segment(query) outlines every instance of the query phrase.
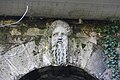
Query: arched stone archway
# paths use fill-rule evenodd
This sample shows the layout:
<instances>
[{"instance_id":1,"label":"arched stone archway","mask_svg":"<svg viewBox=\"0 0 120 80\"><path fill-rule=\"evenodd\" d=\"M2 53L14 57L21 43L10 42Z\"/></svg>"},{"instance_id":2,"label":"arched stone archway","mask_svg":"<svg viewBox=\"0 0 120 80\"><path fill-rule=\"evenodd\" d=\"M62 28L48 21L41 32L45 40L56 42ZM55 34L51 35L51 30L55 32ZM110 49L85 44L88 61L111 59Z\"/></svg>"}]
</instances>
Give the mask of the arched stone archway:
<instances>
[{"instance_id":1,"label":"arched stone archway","mask_svg":"<svg viewBox=\"0 0 120 80\"><path fill-rule=\"evenodd\" d=\"M52 31L55 29L50 26L51 23L46 23L46 27L45 29L41 29L34 27L29 28L25 31L20 33L19 29L15 28L11 28L11 30L9 30L10 36L11 34L10 40L8 39L5 41L9 40L9 43L13 42L16 44L12 44L8 46L4 45L0 45L0 80L16 80L20 79L21 80L26 80L20 77L22 76L24 77L28 80L26 76L33 77L37 79L30 79L32 80L39 80L40 76L41 76L40 72L42 73L42 77L47 76L46 78L48 78L53 77L47 75L48 73L52 74L51 73L50 71L58 73L58 74L61 73L66 76L67 75L71 76L66 78L68 79L66 80L70 80L69 78L75 78L73 80L93 80L88 77L84 79L85 75L81 77L81 75L85 73L83 72L82 74L81 69L81 68L88 72L89 74L94 75L100 80L111 80L111 70L106 66L105 61L105 56L101 48L97 43L97 33L92 31L91 32L91 26L90 28L86 26L79 26L73 27L72 24L69 28L73 30L74 34L72 31L68 31L69 32L73 34L70 35L70 34L66 36L66 29L64 32L64 30L61 26L51 35ZM65 36L66 37L68 37L64 39L69 41L63 42L65 43L68 42L66 52L64 47L61 47L61 37L59 38L57 43L60 43L57 45L52 47L52 41L51 37L52 38L57 39L54 36L58 35L59 33L61 34L63 40ZM62 54L64 51L64 55L59 56L59 53L57 53L60 50ZM63 76L61 74L60 76L60 80L65 80ZM54 79L55 78L58 80L59 75L53 73L58 76L56 77L53 75ZM54 51L59 50L55 53L57 54L54 58ZM64 24L60 22L60 25L64 26ZM74 67L75 68L66 65L76 66ZM63 71L65 72L59 72L58 70ZM119 53L119 46L117 49ZM23 35L18 35L20 34L24 34L24 38ZM80 70L76 69L77 66ZM78 29L80 30L76 31L74 31ZM52 67L50 65L55 66L51 68ZM38 79L36 77L34 76L38 76ZM54 47L57 48L57 49L54 49ZM60 32L58 33L57 30ZM67 44L63 45L66 46L66 45ZM50 67L45 67L48 66ZM54 70L56 71L51 71ZM50 79L45 79L48 80Z\"/></svg>"},{"instance_id":2,"label":"arched stone archway","mask_svg":"<svg viewBox=\"0 0 120 80\"><path fill-rule=\"evenodd\" d=\"M80 68L72 66L47 66L49 67L45 67L38 69L36 69L28 73L18 80L99 80L88 73L84 70Z\"/></svg>"}]
</instances>

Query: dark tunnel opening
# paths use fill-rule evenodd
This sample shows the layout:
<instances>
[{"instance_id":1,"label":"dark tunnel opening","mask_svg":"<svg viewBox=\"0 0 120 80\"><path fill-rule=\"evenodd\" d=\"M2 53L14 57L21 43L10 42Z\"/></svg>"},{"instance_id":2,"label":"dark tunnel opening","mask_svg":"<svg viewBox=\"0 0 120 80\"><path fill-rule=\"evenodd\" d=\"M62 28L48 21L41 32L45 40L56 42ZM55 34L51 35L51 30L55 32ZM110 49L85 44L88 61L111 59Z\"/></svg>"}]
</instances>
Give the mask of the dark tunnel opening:
<instances>
[{"instance_id":1,"label":"dark tunnel opening","mask_svg":"<svg viewBox=\"0 0 120 80\"><path fill-rule=\"evenodd\" d=\"M71 66L47 66L49 67L45 67L38 69L36 69L28 73L18 80L99 80L95 77L94 77L86 72L86 71L80 68Z\"/></svg>"}]
</instances>

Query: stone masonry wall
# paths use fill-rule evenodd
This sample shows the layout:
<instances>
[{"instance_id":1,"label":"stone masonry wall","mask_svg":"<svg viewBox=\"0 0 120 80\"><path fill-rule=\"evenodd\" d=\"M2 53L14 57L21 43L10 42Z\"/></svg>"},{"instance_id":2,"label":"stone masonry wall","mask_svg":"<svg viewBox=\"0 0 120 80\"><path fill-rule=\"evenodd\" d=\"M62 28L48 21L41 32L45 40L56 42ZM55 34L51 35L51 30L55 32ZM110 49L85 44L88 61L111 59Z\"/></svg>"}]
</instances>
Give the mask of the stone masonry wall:
<instances>
[{"instance_id":1,"label":"stone masonry wall","mask_svg":"<svg viewBox=\"0 0 120 80\"><path fill-rule=\"evenodd\" d=\"M50 21L48 21L39 23L39 21L37 22L24 21L19 24L20 25L15 25L8 27L0 28L0 80L16 80L20 78L22 76L37 68L46 67L44 66L54 65L48 62L52 58L48 56L51 55L51 46L50 48L51 42L51 36L49 30L50 27L48 26L51 24L52 20ZM95 76L101 80L111 80L111 72L108 68L105 63L105 56L101 46L100 45L99 46L97 41L99 40L98 33L97 34L94 30L95 25L91 24L93 25L85 24L77 25L73 23L68 22L70 25L73 32L72 33L69 37L69 60L68 65L76 66L83 69L92 75ZM8 20L2 21L1 19L0 23L3 24L14 22L14 20ZM120 55L120 43L117 49L117 50ZM120 65L120 58L119 60L119 67Z\"/></svg>"}]
</instances>

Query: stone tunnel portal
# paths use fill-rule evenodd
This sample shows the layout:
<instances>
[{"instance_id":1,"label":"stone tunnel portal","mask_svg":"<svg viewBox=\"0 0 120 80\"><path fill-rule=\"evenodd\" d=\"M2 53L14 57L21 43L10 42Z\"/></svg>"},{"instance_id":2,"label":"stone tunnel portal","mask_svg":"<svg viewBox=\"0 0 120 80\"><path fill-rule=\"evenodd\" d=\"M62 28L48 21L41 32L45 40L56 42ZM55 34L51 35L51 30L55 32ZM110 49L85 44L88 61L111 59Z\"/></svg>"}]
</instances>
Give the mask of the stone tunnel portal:
<instances>
[{"instance_id":1,"label":"stone tunnel portal","mask_svg":"<svg viewBox=\"0 0 120 80\"><path fill-rule=\"evenodd\" d=\"M70 66L47 66L49 67L45 67L38 69L36 69L28 73L18 80L98 80L98 79L89 74L85 71L82 69L76 67Z\"/></svg>"}]
</instances>

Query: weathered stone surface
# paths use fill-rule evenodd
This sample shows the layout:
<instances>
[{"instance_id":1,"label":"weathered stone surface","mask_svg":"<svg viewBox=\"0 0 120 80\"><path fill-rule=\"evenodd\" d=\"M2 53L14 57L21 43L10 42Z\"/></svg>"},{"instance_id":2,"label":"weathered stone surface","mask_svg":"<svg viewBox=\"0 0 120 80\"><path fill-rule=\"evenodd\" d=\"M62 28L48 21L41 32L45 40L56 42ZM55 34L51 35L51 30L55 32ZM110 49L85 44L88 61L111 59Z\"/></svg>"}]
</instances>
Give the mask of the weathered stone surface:
<instances>
[{"instance_id":1,"label":"weathered stone surface","mask_svg":"<svg viewBox=\"0 0 120 80\"><path fill-rule=\"evenodd\" d=\"M105 60L104 53L100 50L99 49L97 50L93 53L92 54L88 61L86 65L86 67L90 72L90 73L94 74L99 78L106 69L107 68L104 61Z\"/></svg>"},{"instance_id":2,"label":"weathered stone surface","mask_svg":"<svg viewBox=\"0 0 120 80\"><path fill-rule=\"evenodd\" d=\"M100 77L100 80L111 80L112 78L112 74L110 69L106 69Z\"/></svg>"},{"instance_id":3,"label":"weathered stone surface","mask_svg":"<svg viewBox=\"0 0 120 80\"><path fill-rule=\"evenodd\" d=\"M59 66L52 63L54 62L52 58L54 57L50 54L52 53L51 48L51 40L50 33L47 33L47 29L31 28L27 28L29 29L25 31L27 32L22 32L18 31L18 29L14 28L10 31L7 32L10 33L10 36L5 36L5 40L7 37L9 43L5 43L8 45L10 45L11 46L7 46L3 44L0 45L0 80L13 80L19 78L27 73L28 73L36 68L41 68L47 66L53 65L54 66ZM70 36L68 48L69 48L67 55L68 54L67 59L68 57L68 61L67 65L70 65L75 66L79 68L81 68L85 70L89 73L94 75L100 79L104 78L105 76L105 80L110 80L111 76L108 76L110 73L111 75L110 70L108 70L106 66L104 61L105 57L103 52L100 49L97 44L97 39L96 35L98 35L94 32L86 32L82 31L79 33L74 34L74 36ZM117 51L120 53L120 49L118 45ZM119 66L120 64L120 59L119 61ZM4 54L1 53L4 51ZM106 77L106 74L108 74L107 77ZM40 38L36 38L39 37L40 35ZM23 35L21 34L23 33ZM42 34L42 38L41 36Z\"/></svg>"},{"instance_id":4,"label":"weathered stone surface","mask_svg":"<svg viewBox=\"0 0 120 80\"><path fill-rule=\"evenodd\" d=\"M81 56L80 54L81 58L81 67L84 68L86 68L84 67L88 64L87 63L91 56L93 51L93 45L96 45L97 43L96 37L96 33L94 32L89 32L89 34L85 33L87 32L81 31L81 33L77 33L76 36L79 37L79 40L75 42L79 44L79 49L77 49L81 51L80 52Z\"/></svg>"},{"instance_id":5,"label":"weathered stone surface","mask_svg":"<svg viewBox=\"0 0 120 80\"><path fill-rule=\"evenodd\" d=\"M14 73L14 71L11 73L12 68L11 70L10 65L11 65L8 60L3 57L1 57L0 60L0 78L3 78L0 80L15 80L13 79L17 76L14 76L18 74Z\"/></svg>"},{"instance_id":6,"label":"weathered stone surface","mask_svg":"<svg viewBox=\"0 0 120 80\"><path fill-rule=\"evenodd\" d=\"M13 80L13 79L7 79L7 77L3 76L6 75L6 76L8 75L8 78L10 77L12 77L12 78L17 78L17 76L19 76L19 75L23 75L34 69L35 67L38 68L38 62L36 63L36 59L39 59L33 56L33 53L32 53L35 46L35 43L34 42L30 42L24 45L24 44L18 46L18 47L16 47L8 51L8 52L7 52L5 54L1 56L6 62L3 61L3 60L0 60L2 62L2 64L3 65L2 68L0 69L5 68L4 70L5 70L4 73L2 72L2 75L1 75L2 77L5 78L6 80ZM9 72L9 74L11 74L11 75L8 75L8 73L7 72ZM6 65L6 64L9 64L9 65ZM7 69L6 67L8 67ZM5 67L5 66L7 66ZM5 72L5 71L7 71ZM7 74L7 75L6 74Z\"/></svg>"},{"instance_id":7,"label":"weathered stone surface","mask_svg":"<svg viewBox=\"0 0 120 80\"><path fill-rule=\"evenodd\" d=\"M25 35L30 36L35 36L40 35L44 35L44 30L40 30L39 28L30 28L27 30L28 31L24 33L24 37Z\"/></svg>"},{"instance_id":8,"label":"weathered stone surface","mask_svg":"<svg viewBox=\"0 0 120 80\"><path fill-rule=\"evenodd\" d=\"M21 31L20 33L16 28L13 28L10 32L10 33L12 36L15 35L21 35Z\"/></svg>"},{"instance_id":9,"label":"weathered stone surface","mask_svg":"<svg viewBox=\"0 0 120 80\"><path fill-rule=\"evenodd\" d=\"M4 49L4 46L0 45L0 55Z\"/></svg>"},{"instance_id":10,"label":"weathered stone surface","mask_svg":"<svg viewBox=\"0 0 120 80\"><path fill-rule=\"evenodd\" d=\"M89 42L84 44L86 44L86 45L82 50L81 57L82 55L82 60L81 67L85 68L86 64L87 66L87 62L90 58L93 50L92 51L93 44Z\"/></svg>"}]
</instances>

